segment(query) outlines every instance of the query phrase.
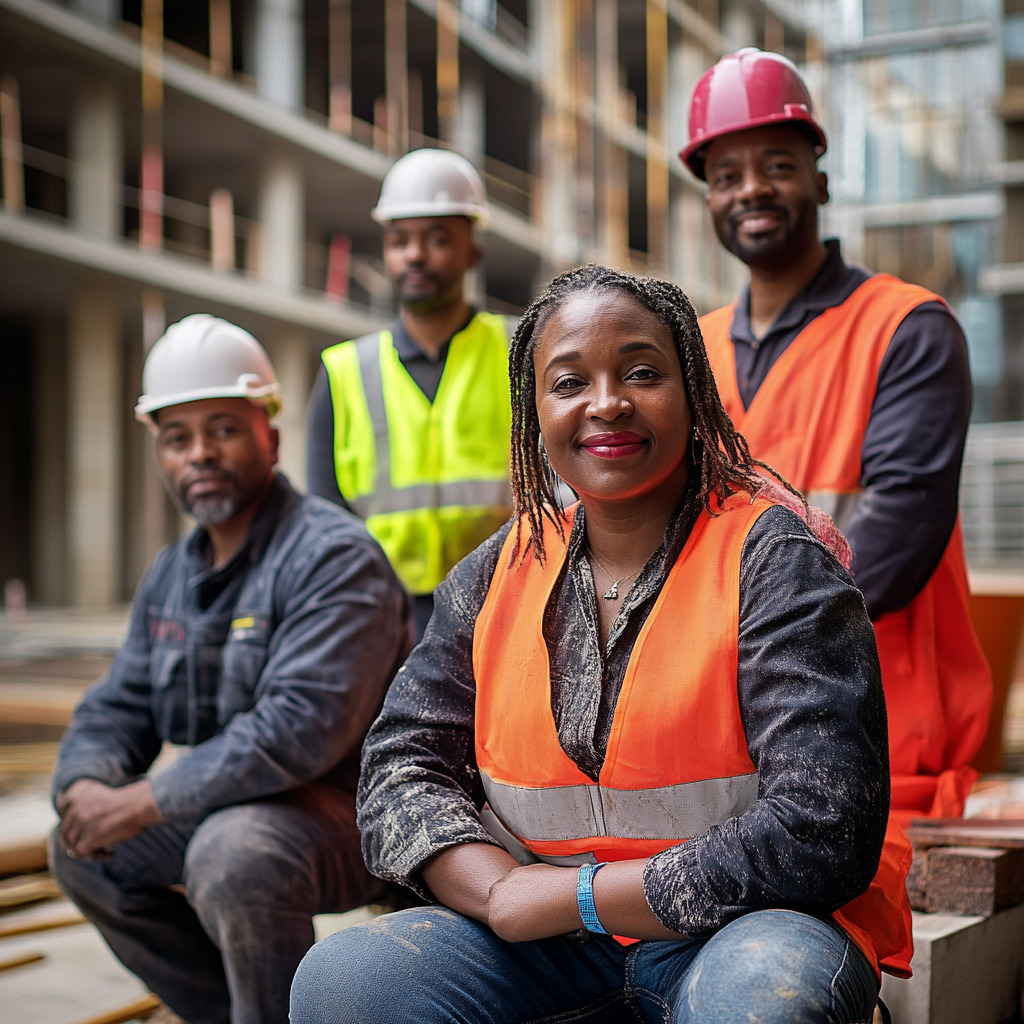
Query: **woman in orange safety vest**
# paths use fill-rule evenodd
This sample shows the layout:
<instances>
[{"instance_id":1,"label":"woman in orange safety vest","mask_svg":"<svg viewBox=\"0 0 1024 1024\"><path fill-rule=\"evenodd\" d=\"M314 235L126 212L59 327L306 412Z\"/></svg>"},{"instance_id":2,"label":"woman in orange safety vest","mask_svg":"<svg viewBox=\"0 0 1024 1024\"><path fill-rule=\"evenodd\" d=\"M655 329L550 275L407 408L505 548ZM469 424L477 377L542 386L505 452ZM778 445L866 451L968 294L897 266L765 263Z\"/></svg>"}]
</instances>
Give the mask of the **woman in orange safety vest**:
<instances>
[{"instance_id":1,"label":"woman in orange safety vest","mask_svg":"<svg viewBox=\"0 0 1024 1024\"><path fill-rule=\"evenodd\" d=\"M394 914L336 934L307 953L292 987L292 1024L357 1022L537 1021L869 1021L876 1003L880 969L907 977L912 950L905 882L911 848L897 825L887 826L889 787L884 701L874 638L862 599L836 555L849 554L831 523L754 461L722 408L692 307L677 286L587 266L558 277L524 315L510 351L513 415L512 479L518 517L456 567L436 592L433 623L398 676L365 746L359 805L364 854L372 871L441 904ZM563 514L548 465L581 496Z\"/></svg>"}]
</instances>

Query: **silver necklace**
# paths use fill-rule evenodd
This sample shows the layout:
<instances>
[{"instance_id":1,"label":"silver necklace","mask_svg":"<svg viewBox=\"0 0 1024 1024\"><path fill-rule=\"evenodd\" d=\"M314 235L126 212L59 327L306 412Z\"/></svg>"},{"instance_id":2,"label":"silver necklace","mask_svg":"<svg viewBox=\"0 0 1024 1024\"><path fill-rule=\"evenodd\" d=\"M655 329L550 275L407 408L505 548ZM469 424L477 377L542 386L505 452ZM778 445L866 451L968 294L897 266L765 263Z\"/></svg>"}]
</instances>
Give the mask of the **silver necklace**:
<instances>
[{"instance_id":1,"label":"silver necklace","mask_svg":"<svg viewBox=\"0 0 1024 1024\"><path fill-rule=\"evenodd\" d=\"M598 561L592 550L588 547L588 553L593 561L604 573L611 582L611 585L605 593L601 595L602 599L612 601L619 599L618 585L630 579L638 573L640 569L618 579L615 579L611 573Z\"/></svg>"}]
</instances>

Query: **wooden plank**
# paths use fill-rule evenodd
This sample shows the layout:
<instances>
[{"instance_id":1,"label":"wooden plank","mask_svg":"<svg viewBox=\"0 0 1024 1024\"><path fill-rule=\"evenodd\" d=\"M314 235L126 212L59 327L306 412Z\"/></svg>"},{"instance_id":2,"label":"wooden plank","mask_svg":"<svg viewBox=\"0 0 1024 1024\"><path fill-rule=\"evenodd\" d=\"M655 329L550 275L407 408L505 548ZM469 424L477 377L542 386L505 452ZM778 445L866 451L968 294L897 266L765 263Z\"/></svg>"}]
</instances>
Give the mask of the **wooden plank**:
<instances>
[{"instance_id":1,"label":"wooden plank","mask_svg":"<svg viewBox=\"0 0 1024 1024\"><path fill-rule=\"evenodd\" d=\"M38 874L34 875L24 875L0 882L0 910L5 910L37 902L61 898L62 894L55 880L47 874Z\"/></svg>"},{"instance_id":2,"label":"wooden plank","mask_svg":"<svg viewBox=\"0 0 1024 1024\"><path fill-rule=\"evenodd\" d=\"M0 925L0 939L2 939L78 925L87 922L81 914L75 912L56 917L36 920L19 925Z\"/></svg>"},{"instance_id":3,"label":"wooden plank","mask_svg":"<svg viewBox=\"0 0 1024 1024\"><path fill-rule=\"evenodd\" d=\"M161 1000L155 994L150 994L138 1000L114 1010L76 1022L76 1024L124 1024L128 1022L148 1018L161 1004Z\"/></svg>"},{"instance_id":4,"label":"wooden plank","mask_svg":"<svg viewBox=\"0 0 1024 1024\"><path fill-rule=\"evenodd\" d=\"M0 745L0 775L46 775L52 772L56 763L59 747L58 742L43 742L41 743L13 743Z\"/></svg>"},{"instance_id":5,"label":"wooden plank","mask_svg":"<svg viewBox=\"0 0 1024 1024\"><path fill-rule=\"evenodd\" d=\"M47 841L45 837L36 840L0 845L0 875L22 875L44 870L47 866Z\"/></svg>"},{"instance_id":6,"label":"wooden plank","mask_svg":"<svg viewBox=\"0 0 1024 1024\"><path fill-rule=\"evenodd\" d=\"M2 972L44 960L46 958L44 953L33 951L0 961L0 972Z\"/></svg>"}]
</instances>

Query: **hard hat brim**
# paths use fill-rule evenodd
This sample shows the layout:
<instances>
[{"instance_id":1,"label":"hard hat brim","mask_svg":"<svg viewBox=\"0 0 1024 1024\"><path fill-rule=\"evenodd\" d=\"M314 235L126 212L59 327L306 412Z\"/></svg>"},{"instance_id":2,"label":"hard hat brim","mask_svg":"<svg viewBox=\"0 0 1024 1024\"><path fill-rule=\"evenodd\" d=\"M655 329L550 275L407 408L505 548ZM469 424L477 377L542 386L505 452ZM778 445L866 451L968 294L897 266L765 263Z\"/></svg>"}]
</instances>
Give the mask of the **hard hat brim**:
<instances>
[{"instance_id":1,"label":"hard hat brim","mask_svg":"<svg viewBox=\"0 0 1024 1024\"><path fill-rule=\"evenodd\" d=\"M777 112L730 125L708 132L693 140L679 152L680 159L698 179L706 181L704 151L708 145L716 139L724 136L766 126L790 124L806 127L809 135L813 135L815 140L813 147L817 156L822 156L827 150L827 140L823 130L810 113L804 112Z\"/></svg>"},{"instance_id":2,"label":"hard hat brim","mask_svg":"<svg viewBox=\"0 0 1024 1024\"><path fill-rule=\"evenodd\" d=\"M279 385L276 382L256 388L242 384L197 389L159 397L144 395L140 396L134 410L135 418L155 431L156 424L152 414L164 408L212 398L242 398L265 408L270 419L281 411L282 405Z\"/></svg>"},{"instance_id":3,"label":"hard hat brim","mask_svg":"<svg viewBox=\"0 0 1024 1024\"><path fill-rule=\"evenodd\" d=\"M371 212L372 219L381 224L388 224L401 219L432 217L463 216L473 221L476 228L482 231L486 230L490 222L490 215L487 209L476 204L452 203L420 203L396 204L386 206L378 205Z\"/></svg>"}]
</instances>

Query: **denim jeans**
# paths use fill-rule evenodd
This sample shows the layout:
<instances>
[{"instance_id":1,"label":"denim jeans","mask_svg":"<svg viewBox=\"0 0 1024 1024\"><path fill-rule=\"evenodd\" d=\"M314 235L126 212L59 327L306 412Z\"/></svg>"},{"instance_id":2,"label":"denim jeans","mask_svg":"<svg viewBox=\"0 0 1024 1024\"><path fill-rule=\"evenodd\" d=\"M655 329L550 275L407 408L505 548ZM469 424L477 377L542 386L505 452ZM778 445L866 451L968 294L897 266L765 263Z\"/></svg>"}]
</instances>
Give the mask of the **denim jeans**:
<instances>
[{"instance_id":1,"label":"denim jeans","mask_svg":"<svg viewBox=\"0 0 1024 1024\"><path fill-rule=\"evenodd\" d=\"M98 928L117 957L189 1024L285 1024L289 989L296 967L313 942L313 914L351 909L377 896L383 886L365 870L359 850L352 796L331 785L315 783L273 798L225 808L210 815L196 829L161 823L114 847L111 860L73 860L52 843L52 866L60 886Z\"/></svg>"},{"instance_id":2,"label":"denim jeans","mask_svg":"<svg viewBox=\"0 0 1024 1024\"><path fill-rule=\"evenodd\" d=\"M856 945L832 923L795 912L768 910L746 915L707 938L673 942L643 942L625 948L609 937L593 936L583 944L562 936L534 942L507 943L481 924L440 906L399 912L337 933L312 947L300 965L292 987L291 1024L521 1024L528 1022L620 1024L625 1021L672 1022L787 1024L857 1024L871 1020L879 989L876 974Z\"/></svg>"}]
</instances>

